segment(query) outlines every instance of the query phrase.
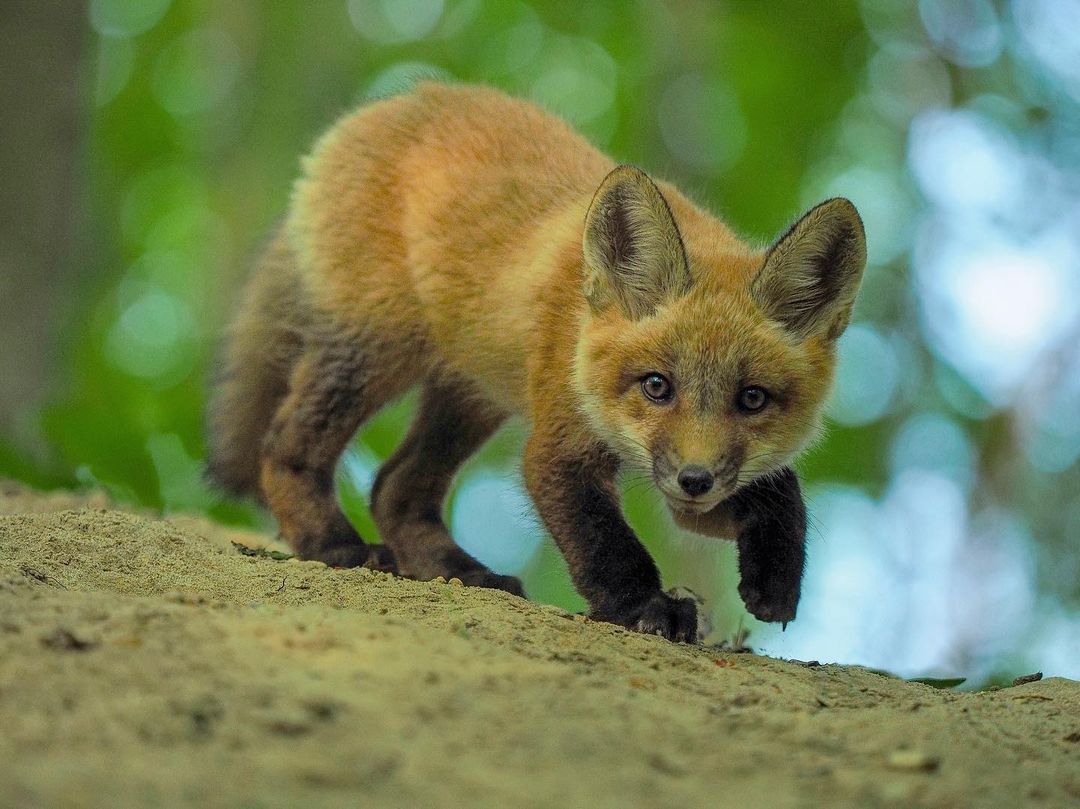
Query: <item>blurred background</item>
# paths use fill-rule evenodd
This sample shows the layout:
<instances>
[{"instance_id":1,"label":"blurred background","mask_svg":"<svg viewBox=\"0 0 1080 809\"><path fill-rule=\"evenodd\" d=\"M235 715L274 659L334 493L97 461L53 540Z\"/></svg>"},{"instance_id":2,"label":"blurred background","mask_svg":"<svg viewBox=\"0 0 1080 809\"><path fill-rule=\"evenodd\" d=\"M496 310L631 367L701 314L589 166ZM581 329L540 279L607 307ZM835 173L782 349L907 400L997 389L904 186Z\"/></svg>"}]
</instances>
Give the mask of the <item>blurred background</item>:
<instances>
[{"instance_id":1,"label":"blurred background","mask_svg":"<svg viewBox=\"0 0 1080 809\"><path fill-rule=\"evenodd\" d=\"M121 501L271 528L270 520L251 505L223 499L202 481L204 385L224 321L254 251L284 209L300 156L335 118L369 99L400 92L422 77L488 83L538 102L567 118L606 152L671 180L762 245L812 204L834 194L850 197L864 214L870 263L854 323L844 337L828 438L801 462L813 524L800 618L784 633L746 617L735 591L734 549L677 531L657 498L635 489L625 509L661 564L667 585L687 585L709 601L719 642L749 631L748 645L771 655L870 665L906 675L963 676L977 686L1034 670L1080 678L1080 38L1078 0L866 0L862 2L523 2L516 0L321 0L304 4L208 0L111 0L58 4L13 0L4 4L0 49L4 181L0 195L0 474L43 487L104 487ZM460 478L449 507L449 522L464 546L495 569L522 575L532 598L578 610L582 605L520 486L521 425L497 435ZM343 501L364 535L377 536L363 500L376 468L403 434L413 405L408 398L368 424L338 470Z\"/></svg>"}]
</instances>

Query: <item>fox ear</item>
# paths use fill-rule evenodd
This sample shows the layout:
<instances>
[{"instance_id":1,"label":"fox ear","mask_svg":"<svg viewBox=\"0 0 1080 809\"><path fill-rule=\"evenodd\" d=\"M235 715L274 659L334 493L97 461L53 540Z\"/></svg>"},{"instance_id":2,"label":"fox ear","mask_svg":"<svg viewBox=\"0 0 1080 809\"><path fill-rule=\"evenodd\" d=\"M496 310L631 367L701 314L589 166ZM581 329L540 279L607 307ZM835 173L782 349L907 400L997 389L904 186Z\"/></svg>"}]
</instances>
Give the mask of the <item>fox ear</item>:
<instances>
[{"instance_id":1,"label":"fox ear","mask_svg":"<svg viewBox=\"0 0 1080 809\"><path fill-rule=\"evenodd\" d=\"M762 267L751 282L751 295L767 315L801 337L816 335L835 341L847 326L866 262L865 234L860 216L852 203L845 198L833 198L811 209L784 234L769 251Z\"/></svg>"},{"instance_id":2,"label":"fox ear","mask_svg":"<svg viewBox=\"0 0 1080 809\"><path fill-rule=\"evenodd\" d=\"M669 206L654 182L642 170L623 164L608 174L595 194L585 218L583 249L585 264L584 293L594 312L600 312L615 304L628 319L636 320L654 313L659 306L686 293L692 282L684 245Z\"/></svg>"}]
</instances>

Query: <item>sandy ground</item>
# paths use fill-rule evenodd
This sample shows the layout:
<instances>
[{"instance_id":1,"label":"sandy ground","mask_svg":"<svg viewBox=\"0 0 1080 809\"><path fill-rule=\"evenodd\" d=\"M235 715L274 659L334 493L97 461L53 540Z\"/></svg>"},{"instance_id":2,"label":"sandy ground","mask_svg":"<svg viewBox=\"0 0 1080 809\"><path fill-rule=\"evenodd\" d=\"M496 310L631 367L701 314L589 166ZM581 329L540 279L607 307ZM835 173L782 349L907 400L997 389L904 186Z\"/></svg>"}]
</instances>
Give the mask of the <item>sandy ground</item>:
<instances>
[{"instance_id":1,"label":"sandy ground","mask_svg":"<svg viewBox=\"0 0 1080 809\"><path fill-rule=\"evenodd\" d=\"M191 518L160 520L108 509L101 495L41 495L0 483L0 774L0 807L558 806L562 807L695 806L774 807L863 806L999 807L1080 805L1080 683L1057 678L992 692L956 694L850 667L799 663L670 644L499 593L442 583L417 583L367 571L332 570L320 564L242 555L231 543L267 545L267 538Z\"/></svg>"}]
</instances>

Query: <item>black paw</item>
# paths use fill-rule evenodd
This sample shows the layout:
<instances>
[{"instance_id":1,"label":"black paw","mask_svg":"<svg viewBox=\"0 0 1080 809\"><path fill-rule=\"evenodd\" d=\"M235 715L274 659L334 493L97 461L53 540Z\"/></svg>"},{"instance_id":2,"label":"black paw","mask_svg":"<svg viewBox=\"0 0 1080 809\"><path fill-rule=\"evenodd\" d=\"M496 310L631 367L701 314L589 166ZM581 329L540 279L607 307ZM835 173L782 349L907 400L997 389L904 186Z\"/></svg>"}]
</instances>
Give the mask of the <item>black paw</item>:
<instances>
[{"instance_id":1,"label":"black paw","mask_svg":"<svg viewBox=\"0 0 1080 809\"><path fill-rule=\"evenodd\" d=\"M520 597L525 597L524 589L520 580L516 577L498 574L486 569L481 569L452 574L458 578L466 585L501 590Z\"/></svg>"},{"instance_id":2,"label":"black paw","mask_svg":"<svg viewBox=\"0 0 1080 809\"><path fill-rule=\"evenodd\" d=\"M393 573L397 572L395 560L392 552L384 545L370 545L358 542L345 545L339 545L322 549L308 557L324 562L327 566L344 568L363 567Z\"/></svg>"},{"instance_id":3,"label":"black paw","mask_svg":"<svg viewBox=\"0 0 1080 809\"><path fill-rule=\"evenodd\" d=\"M374 570L397 574L397 565L393 552L384 544L371 544L363 546L367 552L367 557L362 566Z\"/></svg>"},{"instance_id":4,"label":"black paw","mask_svg":"<svg viewBox=\"0 0 1080 809\"><path fill-rule=\"evenodd\" d=\"M795 619L800 595L800 581L780 576L767 574L749 575L744 571L739 587L739 592L747 609L755 618L767 622L781 622L785 624Z\"/></svg>"},{"instance_id":5,"label":"black paw","mask_svg":"<svg viewBox=\"0 0 1080 809\"><path fill-rule=\"evenodd\" d=\"M732 507L737 518L742 524L737 536L740 578L739 592L749 612L761 621L786 623L795 619L805 564L806 513L797 476L789 467L763 477L745 487L732 498Z\"/></svg>"},{"instance_id":6,"label":"black paw","mask_svg":"<svg viewBox=\"0 0 1080 809\"><path fill-rule=\"evenodd\" d=\"M644 603L613 617L605 619L639 632L658 635L675 642L695 643L697 635L697 608L695 602L688 598L675 598L663 593L657 593Z\"/></svg>"}]
</instances>

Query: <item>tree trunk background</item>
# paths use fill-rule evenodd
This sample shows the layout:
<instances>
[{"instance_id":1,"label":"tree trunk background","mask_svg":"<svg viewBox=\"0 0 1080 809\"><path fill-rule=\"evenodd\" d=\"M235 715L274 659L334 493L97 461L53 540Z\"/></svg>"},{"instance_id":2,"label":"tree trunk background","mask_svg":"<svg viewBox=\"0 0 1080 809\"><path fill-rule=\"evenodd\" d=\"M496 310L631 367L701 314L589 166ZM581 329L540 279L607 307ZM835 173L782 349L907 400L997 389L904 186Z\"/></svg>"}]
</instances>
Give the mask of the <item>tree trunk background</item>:
<instances>
[{"instance_id":1,"label":"tree trunk background","mask_svg":"<svg viewBox=\"0 0 1080 809\"><path fill-rule=\"evenodd\" d=\"M43 3L38 0L6 0L0 42L0 174L0 306L0 434L11 438L20 448L33 450L34 415L58 379L60 331L72 303L75 269L73 249L77 224L81 132L85 121L80 94L86 18L84 2Z\"/></svg>"}]
</instances>

